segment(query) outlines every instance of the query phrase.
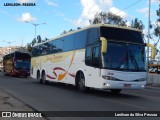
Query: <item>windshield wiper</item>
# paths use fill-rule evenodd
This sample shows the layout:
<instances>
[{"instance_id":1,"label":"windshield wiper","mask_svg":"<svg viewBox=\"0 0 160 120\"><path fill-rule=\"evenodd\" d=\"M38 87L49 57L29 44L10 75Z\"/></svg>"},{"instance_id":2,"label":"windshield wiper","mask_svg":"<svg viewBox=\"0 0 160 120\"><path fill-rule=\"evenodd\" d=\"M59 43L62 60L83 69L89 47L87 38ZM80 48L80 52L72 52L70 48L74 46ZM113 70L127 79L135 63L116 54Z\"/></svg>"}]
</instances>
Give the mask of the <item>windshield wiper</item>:
<instances>
[{"instance_id":1,"label":"windshield wiper","mask_svg":"<svg viewBox=\"0 0 160 120\"><path fill-rule=\"evenodd\" d=\"M131 61L135 66L137 70L140 70L137 62L135 58L135 55L134 57L132 53L130 49L130 55Z\"/></svg>"}]
</instances>

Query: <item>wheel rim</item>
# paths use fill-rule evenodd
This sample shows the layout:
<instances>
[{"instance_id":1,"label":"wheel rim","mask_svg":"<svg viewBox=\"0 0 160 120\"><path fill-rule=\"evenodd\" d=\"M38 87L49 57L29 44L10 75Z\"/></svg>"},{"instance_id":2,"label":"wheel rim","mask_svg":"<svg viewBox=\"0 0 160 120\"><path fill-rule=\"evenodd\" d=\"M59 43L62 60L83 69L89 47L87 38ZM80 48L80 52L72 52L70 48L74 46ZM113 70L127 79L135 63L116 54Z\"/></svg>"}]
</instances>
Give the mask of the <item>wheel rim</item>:
<instances>
[{"instance_id":1,"label":"wheel rim","mask_svg":"<svg viewBox=\"0 0 160 120\"><path fill-rule=\"evenodd\" d=\"M80 73L80 75L78 81L78 89L83 92L86 91L85 83L85 79L83 73Z\"/></svg>"},{"instance_id":2,"label":"wheel rim","mask_svg":"<svg viewBox=\"0 0 160 120\"><path fill-rule=\"evenodd\" d=\"M80 78L79 82L79 86L80 88L84 88L85 84L84 78Z\"/></svg>"}]
</instances>

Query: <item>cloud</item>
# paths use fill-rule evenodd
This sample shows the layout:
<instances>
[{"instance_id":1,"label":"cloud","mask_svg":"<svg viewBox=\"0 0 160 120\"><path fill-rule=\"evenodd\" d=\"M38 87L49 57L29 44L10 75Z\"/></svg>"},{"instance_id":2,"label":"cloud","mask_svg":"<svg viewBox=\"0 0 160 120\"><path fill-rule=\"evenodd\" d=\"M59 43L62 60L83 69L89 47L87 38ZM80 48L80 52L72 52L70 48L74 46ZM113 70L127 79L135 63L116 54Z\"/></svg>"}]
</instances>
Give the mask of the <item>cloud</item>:
<instances>
[{"instance_id":1,"label":"cloud","mask_svg":"<svg viewBox=\"0 0 160 120\"><path fill-rule=\"evenodd\" d=\"M28 13L23 13L21 17L19 18L18 19L18 20L23 22L28 21L28 22L35 21L36 21L36 18L30 15L32 14Z\"/></svg>"},{"instance_id":2,"label":"cloud","mask_svg":"<svg viewBox=\"0 0 160 120\"><path fill-rule=\"evenodd\" d=\"M52 1L48 0L44 0L47 4L49 6L57 7L60 6L56 3Z\"/></svg>"},{"instance_id":3,"label":"cloud","mask_svg":"<svg viewBox=\"0 0 160 120\"><path fill-rule=\"evenodd\" d=\"M112 0L99 0L99 5L101 9L101 10L106 11L107 8L112 6L113 4Z\"/></svg>"},{"instance_id":4,"label":"cloud","mask_svg":"<svg viewBox=\"0 0 160 120\"><path fill-rule=\"evenodd\" d=\"M75 21L75 25L78 26L85 26L89 25L89 20L94 18L94 16L97 12L98 13L102 11L106 11L111 5L112 7L112 0L81 0L82 7L83 11L82 9L82 13L80 17L81 18L79 18Z\"/></svg>"},{"instance_id":5,"label":"cloud","mask_svg":"<svg viewBox=\"0 0 160 120\"><path fill-rule=\"evenodd\" d=\"M148 17L148 13L149 11L148 7L143 8L139 9L136 11L142 14L144 14L145 17Z\"/></svg>"},{"instance_id":6,"label":"cloud","mask_svg":"<svg viewBox=\"0 0 160 120\"><path fill-rule=\"evenodd\" d=\"M118 8L113 7L113 0L81 0L82 9L82 13L80 17L75 21L75 25L78 26L82 27L90 25L89 24L89 20L94 18L95 14L101 12L101 11L108 12L110 10L112 13L117 14L124 18L127 17L127 13L124 12L119 10Z\"/></svg>"},{"instance_id":7,"label":"cloud","mask_svg":"<svg viewBox=\"0 0 160 120\"><path fill-rule=\"evenodd\" d=\"M22 3L32 3L36 1L37 0L17 0L17 2Z\"/></svg>"},{"instance_id":8,"label":"cloud","mask_svg":"<svg viewBox=\"0 0 160 120\"><path fill-rule=\"evenodd\" d=\"M113 7L112 7L108 10L111 12L116 15L121 16L119 17L126 18L127 16L127 14L126 13L122 11L117 8Z\"/></svg>"}]
</instances>

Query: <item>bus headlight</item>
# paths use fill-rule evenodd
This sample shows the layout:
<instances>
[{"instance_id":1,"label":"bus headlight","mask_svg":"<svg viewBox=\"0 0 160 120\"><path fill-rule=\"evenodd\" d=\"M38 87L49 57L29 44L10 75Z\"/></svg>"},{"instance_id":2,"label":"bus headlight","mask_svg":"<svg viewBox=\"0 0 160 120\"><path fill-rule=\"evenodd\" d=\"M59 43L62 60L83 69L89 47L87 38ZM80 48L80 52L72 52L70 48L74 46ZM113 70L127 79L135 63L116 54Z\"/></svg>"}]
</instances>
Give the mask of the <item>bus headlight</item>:
<instances>
[{"instance_id":1,"label":"bus headlight","mask_svg":"<svg viewBox=\"0 0 160 120\"><path fill-rule=\"evenodd\" d=\"M138 81L146 81L146 78L139 78Z\"/></svg>"},{"instance_id":2,"label":"bus headlight","mask_svg":"<svg viewBox=\"0 0 160 120\"><path fill-rule=\"evenodd\" d=\"M104 76L101 77L107 80L118 80L116 78L109 76L102 75Z\"/></svg>"}]
</instances>

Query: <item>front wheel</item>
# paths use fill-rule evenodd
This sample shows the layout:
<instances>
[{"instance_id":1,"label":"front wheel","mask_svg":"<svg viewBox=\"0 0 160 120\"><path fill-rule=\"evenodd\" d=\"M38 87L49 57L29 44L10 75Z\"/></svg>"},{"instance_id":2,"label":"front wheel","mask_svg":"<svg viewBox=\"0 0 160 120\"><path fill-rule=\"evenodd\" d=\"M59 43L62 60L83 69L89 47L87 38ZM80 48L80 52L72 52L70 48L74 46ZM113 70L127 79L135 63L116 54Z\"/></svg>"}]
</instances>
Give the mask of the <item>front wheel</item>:
<instances>
[{"instance_id":1,"label":"front wheel","mask_svg":"<svg viewBox=\"0 0 160 120\"><path fill-rule=\"evenodd\" d=\"M82 73L81 72L77 78L77 86L79 90L79 91L84 92L86 91L85 80L84 74Z\"/></svg>"}]
</instances>

